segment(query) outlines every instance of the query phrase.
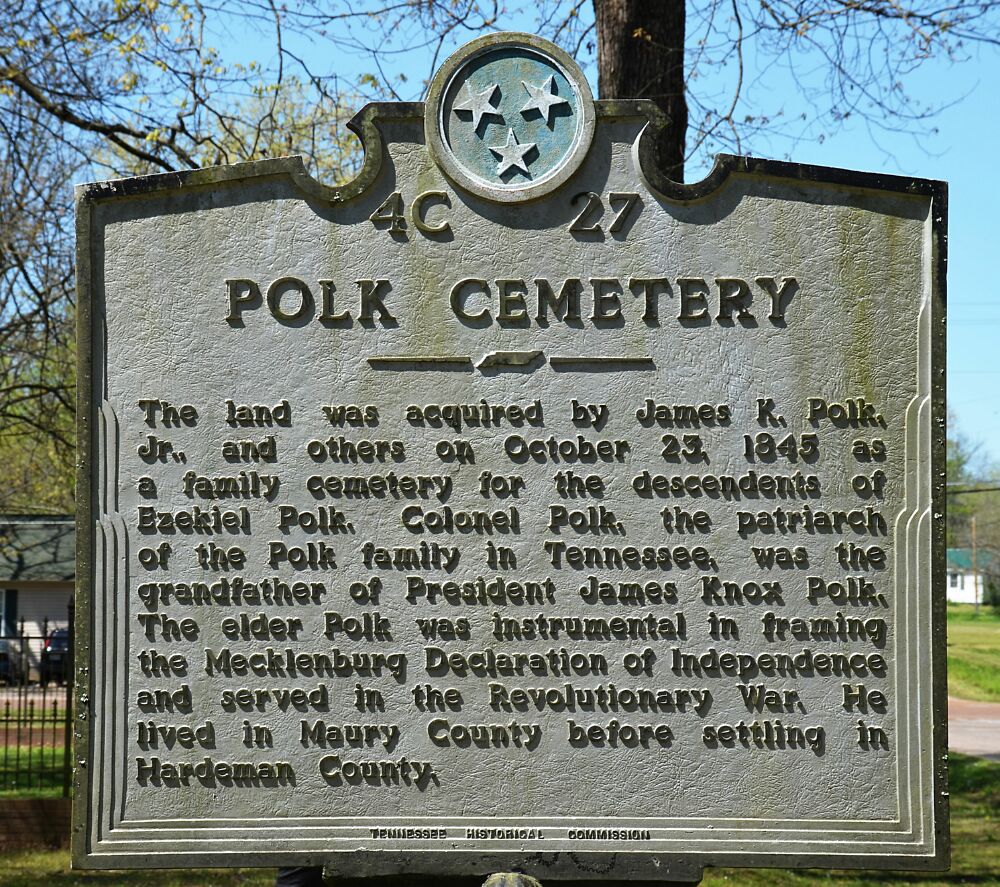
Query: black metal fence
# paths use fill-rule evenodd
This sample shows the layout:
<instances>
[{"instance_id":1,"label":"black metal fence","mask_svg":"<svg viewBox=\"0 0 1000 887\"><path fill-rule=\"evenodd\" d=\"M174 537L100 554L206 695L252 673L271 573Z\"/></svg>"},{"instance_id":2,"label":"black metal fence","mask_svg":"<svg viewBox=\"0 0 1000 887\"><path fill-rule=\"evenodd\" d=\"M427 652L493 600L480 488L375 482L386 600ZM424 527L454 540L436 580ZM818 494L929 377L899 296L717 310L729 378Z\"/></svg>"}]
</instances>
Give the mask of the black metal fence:
<instances>
[{"instance_id":1,"label":"black metal fence","mask_svg":"<svg viewBox=\"0 0 1000 887\"><path fill-rule=\"evenodd\" d=\"M58 793L68 797L71 781L72 636L72 604L68 629L50 629L46 621L41 625L41 634L27 634L22 620L15 634L0 635L0 796L13 794Z\"/></svg>"}]
</instances>

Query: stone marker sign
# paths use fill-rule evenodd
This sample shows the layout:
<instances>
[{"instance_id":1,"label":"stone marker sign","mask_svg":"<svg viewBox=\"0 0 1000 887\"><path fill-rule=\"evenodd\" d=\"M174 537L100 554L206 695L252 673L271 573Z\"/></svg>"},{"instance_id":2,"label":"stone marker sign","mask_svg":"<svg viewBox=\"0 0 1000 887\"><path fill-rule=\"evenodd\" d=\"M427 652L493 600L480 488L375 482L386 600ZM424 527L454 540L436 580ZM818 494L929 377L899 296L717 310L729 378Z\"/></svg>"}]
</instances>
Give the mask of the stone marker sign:
<instances>
[{"instance_id":1,"label":"stone marker sign","mask_svg":"<svg viewBox=\"0 0 1000 887\"><path fill-rule=\"evenodd\" d=\"M653 130L663 123L649 102L596 102L574 61L550 44L523 34L474 40L442 66L424 104L370 104L354 121L366 150L359 176L339 188L316 182L295 158L83 186L79 192L81 454L75 864L92 867L327 864L341 874L472 873L519 869L542 878L695 879L705 864L938 868L947 863L943 630L944 185L725 156L705 181L685 187L663 179L652 159Z\"/></svg>"}]
</instances>

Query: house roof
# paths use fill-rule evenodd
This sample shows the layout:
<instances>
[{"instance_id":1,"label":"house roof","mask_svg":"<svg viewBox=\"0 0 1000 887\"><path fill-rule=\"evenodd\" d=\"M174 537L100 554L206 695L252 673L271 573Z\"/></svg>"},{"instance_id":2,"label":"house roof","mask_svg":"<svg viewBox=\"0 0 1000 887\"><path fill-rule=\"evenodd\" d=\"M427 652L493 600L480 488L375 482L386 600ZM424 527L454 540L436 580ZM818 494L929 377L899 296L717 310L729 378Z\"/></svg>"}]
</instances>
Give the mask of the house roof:
<instances>
[{"instance_id":1,"label":"house roof","mask_svg":"<svg viewBox=\"0 0 1000 887\"><path fill-rule=\"evenodd\" d=\"M75 522L71 515L0 515L0 583L15 581L73 581L75 574Z\"/></svg>"},{"instance_id":2,"label":"house roof","mask_svg":"<svg viewBox=\"0 0 1000 887\"><path fill-rule=\"evenodd\" d=\"M972 571L972 552L970 548L947 548L947 566L952 569ZM987 551L981 550L977 552L977 568L981 570L987 569L992 566L993 559L993 555Z\"/></svg>"}]
</instances>

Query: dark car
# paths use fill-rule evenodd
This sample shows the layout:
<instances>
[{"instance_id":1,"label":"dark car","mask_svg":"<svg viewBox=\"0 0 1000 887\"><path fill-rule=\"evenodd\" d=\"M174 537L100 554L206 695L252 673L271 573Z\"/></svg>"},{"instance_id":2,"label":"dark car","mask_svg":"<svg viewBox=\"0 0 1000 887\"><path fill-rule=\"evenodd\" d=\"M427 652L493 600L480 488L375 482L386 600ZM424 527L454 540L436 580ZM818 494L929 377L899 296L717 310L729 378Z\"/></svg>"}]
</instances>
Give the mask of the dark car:
<instances>
[{"instance_id":1,"label":"dark car","mask_svg":"<svg viewBox=\"0 0 1000 887\"><path fill-rule=\"evenodd\" d=\"M40 663L40 680L42 684L46 684L54 680L59 683L63 683L67 680L69 663L69 629L57 629L47 638L41 654Z\"/></svg>"},{"instance_id":2,"label":"dark car","mask_svg":"<svg viewBox=\"0 0 1000 887\"><path fill-rule=\"evenodd\" d=\"M0 682L8 686L20 684L23 675L22 660L19 644L13 640L5 639L0 639Z\"/></svg>"}]
</instances>

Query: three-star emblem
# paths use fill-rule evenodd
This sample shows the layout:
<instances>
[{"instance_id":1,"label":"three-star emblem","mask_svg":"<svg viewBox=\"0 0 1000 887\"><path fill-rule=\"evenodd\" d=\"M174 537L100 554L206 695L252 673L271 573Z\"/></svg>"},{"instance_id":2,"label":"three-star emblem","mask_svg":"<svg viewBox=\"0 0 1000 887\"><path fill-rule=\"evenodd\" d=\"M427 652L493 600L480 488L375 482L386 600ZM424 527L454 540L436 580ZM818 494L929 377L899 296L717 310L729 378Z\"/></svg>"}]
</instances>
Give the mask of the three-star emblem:
<instances>
[{"instance_id":1,"label":"three-star emblem","mask_svg":"<svg viewBox=\"0 0 1000 887\"><path fill-rule=\"evenodd\" d=\"M474 132L482 139L484 134L479 132L483 119L490 116L499 118L499 122L505 122L504 115L493 102L500 89L499 83L492 83L479 92L467 80L452 107L454 112L470 113ZM508 126L506 144L487 147L498 159L496 174L499 179L512 170L517 170L530 178L529 165L535 158L526 157L534 150L537 156L537 142L519 142L513 128ZM520 110L526 118L537 112L551 130L553 124L553 109L561 105L570 105L569 100L556 94L555 77L551 75L539 85L521 81L529 99Z\"/></svg>"}]
</instances>

